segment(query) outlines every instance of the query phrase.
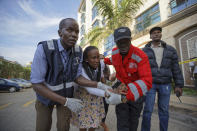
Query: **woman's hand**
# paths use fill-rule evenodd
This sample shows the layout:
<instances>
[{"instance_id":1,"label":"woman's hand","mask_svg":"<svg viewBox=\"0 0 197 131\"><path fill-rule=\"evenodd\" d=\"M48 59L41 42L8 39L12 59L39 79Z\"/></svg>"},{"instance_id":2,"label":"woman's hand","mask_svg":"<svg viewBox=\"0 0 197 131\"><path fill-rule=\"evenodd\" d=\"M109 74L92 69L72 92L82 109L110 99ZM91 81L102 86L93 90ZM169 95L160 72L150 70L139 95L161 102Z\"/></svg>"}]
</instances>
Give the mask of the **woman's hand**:
<instances>
[{"instance_id":1,"label":"woman's hand","mask_svg":"<svg viewBox=\"0 0 197 131\"><path fill-rule=\"evenodd\" d=\"M123 83L117 88L119 94L121 94L126 95L128 90L127 86Z\"/></svg>"},{"instance_id":2,"label":"woman's hand","mask_svg":"<svg viewBox=\"0 0 197 131\"><path fill-rule=\"evenodd\" d=\"M122 83L120 86L114 89L109 89L107 90L113 93L126 95L128 90L128 89L125 84Z\"/></svg>"}]
</instances>

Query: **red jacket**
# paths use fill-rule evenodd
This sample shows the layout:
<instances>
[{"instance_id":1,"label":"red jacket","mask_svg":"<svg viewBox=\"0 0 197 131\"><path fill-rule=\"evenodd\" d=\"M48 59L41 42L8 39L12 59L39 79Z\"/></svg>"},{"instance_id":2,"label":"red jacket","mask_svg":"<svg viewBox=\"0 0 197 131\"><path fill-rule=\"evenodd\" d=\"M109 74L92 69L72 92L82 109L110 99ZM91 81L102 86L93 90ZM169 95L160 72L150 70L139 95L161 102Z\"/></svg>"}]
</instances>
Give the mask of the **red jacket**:
<instances>
[{"instance_id":1,"label":"red jacket","mask_svg":"<svg viewBox=\"0 0 197 131\"><path fill-rule=\"evenodd\" d=\"M116 71L116 76L118 80L127 85L128 91L126 96L127 100L130 100L135 101L141 96L145 95L147 91L151 89L152 87L152 77L151 70L148 58L146 54L141 50L138 48L131 45L130 44L130 49L128 53L124 58L124 60L122 60L122 56L120 55L119 50L118 48L113 48L111 58L105 58L104 60L105 64L113 65Z\"/></svg>"}]
</instances>

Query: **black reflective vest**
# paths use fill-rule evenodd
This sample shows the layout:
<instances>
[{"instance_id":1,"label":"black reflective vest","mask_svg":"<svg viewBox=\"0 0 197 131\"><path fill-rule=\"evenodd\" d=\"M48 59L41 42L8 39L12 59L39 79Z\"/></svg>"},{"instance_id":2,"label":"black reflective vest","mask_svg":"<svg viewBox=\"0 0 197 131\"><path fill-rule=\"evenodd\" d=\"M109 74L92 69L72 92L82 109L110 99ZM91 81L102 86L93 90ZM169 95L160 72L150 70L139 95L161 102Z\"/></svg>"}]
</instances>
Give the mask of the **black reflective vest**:
<instances>
[{"instance_id":1,"label":"black reflective vest","mask_svg":"<svg viewBox=\"0 0 197 131\"><path fill-rule=\"evenodd\" d=\"M74 88L72 85L73 82L76 78L79 64L81 60L82 56L82 50L80 46L76 45L72 49L71 53L70 53L68 61L65 67L67 68L64 68L58 46L58 41L56 40L51 40L49 41L45 41L38 43L43 45L43 48L46 56L48 68L47 73L45 77L45 83L49 89L62 96L67 97L73 97L73 92ZM40 100L43 104L47 105L51 105L58 104L58 103L52 101L38 94L37 93L38 100Z\"/></svg>"}]
</instances>

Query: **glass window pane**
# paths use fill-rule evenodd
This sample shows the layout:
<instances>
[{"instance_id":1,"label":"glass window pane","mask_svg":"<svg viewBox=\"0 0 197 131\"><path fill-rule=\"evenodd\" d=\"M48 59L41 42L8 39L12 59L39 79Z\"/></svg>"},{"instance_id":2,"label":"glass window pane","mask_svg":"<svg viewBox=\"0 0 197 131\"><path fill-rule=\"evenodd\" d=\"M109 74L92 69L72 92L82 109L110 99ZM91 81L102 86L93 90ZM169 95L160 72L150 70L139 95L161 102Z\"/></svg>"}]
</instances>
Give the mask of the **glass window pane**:
<instances>
[{"instance_id":1,"label":"glass window pane","mask_svg":"<svg viewBox=\"0 0 197 131\"><path fill-rule=\"evenodd\" d=\"M173 14L177 13L186 8L192 5L197 3L197 0L173 0L171 3L171 10L172 14Z\"/></svg>"},{"instance_id":2,"label":"glass window pane","mask_svg":"<svg viewBox=\"0 0 197 131\"><path fill-rule=\"evenodd\" d=\"M136 18L136 23L137 23L135 27L136 27L137 31L141 31L148 27L149 26L160 21L160 15L159 6L158 4L154 6L145 12L140 16Z\"/></svg>"},{"instance_id":3,"label":"glass window pane","mask_svg":"<svg viewBox=\"0 0 197 131\"><path fill-rule=\"evenodd\" d=\"M110 35L110 36L106 38L106 41L104 45L105 51L112 49L115 44L113 36L114 35Z\"/></svg>"},{"instance_id":4,"label":"glass window pane","mask_svg":"<svg viewBox=\"0 0 197 131\"><path fill-rule=\"evenodd\" d=\"M182 4L186 3L186 0L176 0L176 3L178 6Z\"/></svg>"},{"instance_id":5,"label":"glass window pane","mask_svg":"<svg viewBox=\"0 0 197 131\"><path fill-rule=\"evenodd\" d=\"M93 28L97 26L99 26L99 21L97 19L93 24L92 26Z\"/></svg>"},{"instance_id":6,"label":"glass window pane","mask_svg":"<svg viewBox=\"0 0 197 131\"><path fill-rule=\"evenodd\" d=\"M140 24L137 24L137 29L138 31L142 31L143 29L142 23L138 23Z\"/></svg>"},{"instance_id":7,"label":"glass window pane","mask_svg":"<svg viewBox=\"0 0 197 131\"><path fill-rule=\"evenodd\" d=\"M145 21L144 22L144 28L146 28L151 25L151 19L150 18Z\"/></svg>"},{"instance_id":8,"label":"glass window pane","mask_svg":"<svg viewBox=\"0 0 197 131\"><path fill-rule=\"evenodd\" d=\"M174 14L186 8L186 4L184 3L182 4L177 6L171 9L172 13L173 14Z\"/></svg>"},{"instance_id":9,"label":"glass window pane","mask_svg":"<svg viewBox=\"0 0 197 131\"><path fill-rule=\"evenodd\" d=\"M137 23L141 21L141 16L140 16L136 18Z\"/></svg>"},{"instance_id":10,"label":"glass window pane","mask_svg":"<svg viewBox=\"0 0 197 131\"><path fill-rule=\"evenodd\" d=\"M154 18L160 17L159 12L156 13L151 16L151 19L156 19Z\"/></svg>"},{"instance_id":11,"label":"glass window pane","mask_svg":"<svg viewBox=\"0 0 197 131\"><path fill-rule=\"evenodd\" d=\"M85 14L84 12L81 16L81 23L85 23Z\"/></svg>"},{"instance_id":12,"label":"glass window pane","mask_svg":"<svg viewBox=\"0 0 197 131\"><path fill-rule=\"evenodd\" d=\"M156 18L152 19L151 24L154 24L160 21L160 17L154 17Z\"/></svg>"},{"instance_id":13,"label":"glass window pane","mask_svg":"<svg viewBox=\"0 0 197 131\"><path fill-rule=\"evenodd\" d=\"M177 0L174 0L170 2L171 9L172 8L173 8L177 6L176 1Z\"/></svg>"},{"instance_id":14,"label":"glass window pane","mask_svg":"<svg viewBox=\"0 0 197 131\"><path fill-rule=\"evenodd\" d=\"M188 2L187 6L190 6L197 3L197 0L188 0Z\"/></svg>"},{"instance_id":15,"label":"glass window pane","mask_svg":"<svg viewBox=\"0 0 197 131\"><path fill-rule=\"evenodd\" d=\"M98 15L98 11L96 6L95 5L92 9L92 20L94 20L94 18Z\"/></svg>"},{"instance_id":16,"label":"glass window pane","mask_svg":"<svg viewBox=\"0 0 197 131\"><path fill-rule=\"evenodd\" d=\"M155 11L159 10L159 5L158 4L156 5L153 7L152 6L151 12L155 12Z\"/></svg>"},{"instance_id":17,"label":"glass window pane","mask_svg":"<svg viewBox=\"0 0 197 131\"><path fill-rule=\"evenodd\" d=\"M197 36L195 36L189 40L187 40L188 46L188 47L190 58L197 57Z\"/></svg>"},{"instance_id":18,"label":"glass window pane","mask_svg":"<svg viewBox=\"0 0 197 131\"><path fill-rule=\"evenodd\" d=\"M0 84L4 84L5 82L2 80L0 80Z\"/></svg>"},{"instance_id":19,"label":"glass window pane","mask_svg":"<svg viewBox=\"0 0 197 131\"><path fill-rule=\"evenodd\" d=\"M81 27L81 35L84 35L85 31L85 26L83 24Z\"/></svg>"}]
</instances>

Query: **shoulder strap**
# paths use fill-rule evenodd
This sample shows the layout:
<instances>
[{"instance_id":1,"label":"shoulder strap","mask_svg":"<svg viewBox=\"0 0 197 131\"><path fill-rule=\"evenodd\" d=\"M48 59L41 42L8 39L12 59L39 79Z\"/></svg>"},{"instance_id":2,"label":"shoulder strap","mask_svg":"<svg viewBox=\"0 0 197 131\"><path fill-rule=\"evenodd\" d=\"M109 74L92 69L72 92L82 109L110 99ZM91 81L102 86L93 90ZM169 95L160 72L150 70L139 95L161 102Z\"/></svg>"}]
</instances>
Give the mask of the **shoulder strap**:
<instances>
[{"instance_id":1,"label":"shoulder strap","mask_svg":"<svg viewBox=\"0 0 197 131\"><path fill-rule=\"evenodd\" d=\"M75 52L80 52L80 46L76 45L75 44L74 50L75 48Z\"/></svg>"},{"instance_id":2,"label":"shoulder strap","mask_svg":"<svg viewBox=\"0 0 197 131\"><path fill-rule=\"evenodd\" d=\"M55 50L54 44L53 40L49 40L48 42L47 40L47 45L49 50Z\"/></svg>"}]
</instances>

